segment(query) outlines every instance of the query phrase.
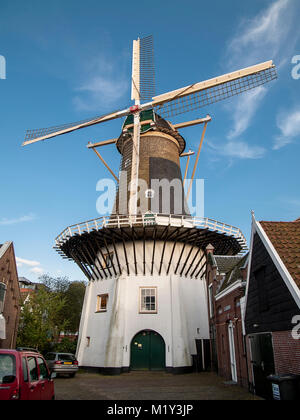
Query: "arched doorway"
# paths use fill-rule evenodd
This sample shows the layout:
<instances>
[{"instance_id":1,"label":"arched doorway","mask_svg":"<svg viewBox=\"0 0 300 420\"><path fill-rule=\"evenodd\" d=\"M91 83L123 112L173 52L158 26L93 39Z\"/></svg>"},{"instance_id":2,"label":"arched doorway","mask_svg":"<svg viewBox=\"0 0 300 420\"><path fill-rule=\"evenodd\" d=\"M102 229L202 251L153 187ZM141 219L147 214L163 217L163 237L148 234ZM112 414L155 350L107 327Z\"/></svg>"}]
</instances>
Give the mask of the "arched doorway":
<instances>
[{"instance_id":1,"label":"arched doorway","mask_svg":"<svg viewBox=\"0 0 300 420\"><path fill-rule=\"evenodd\" d=\"M165 343L162 337L157 332L149 330L145 330L138 333L133 339L131 343L131 355L130 368L133 370L165 370Z\"/></svg>"}]
</instances>

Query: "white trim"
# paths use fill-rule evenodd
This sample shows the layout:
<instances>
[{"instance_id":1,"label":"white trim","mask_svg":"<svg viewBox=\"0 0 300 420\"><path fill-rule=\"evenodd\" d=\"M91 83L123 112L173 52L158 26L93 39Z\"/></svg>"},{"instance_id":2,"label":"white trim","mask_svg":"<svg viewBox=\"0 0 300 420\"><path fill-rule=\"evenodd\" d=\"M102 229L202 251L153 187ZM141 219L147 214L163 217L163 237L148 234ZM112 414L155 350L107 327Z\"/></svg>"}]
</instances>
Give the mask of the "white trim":
<instances>
[{"instance_id":1,"label":"white trim","mask_svg":"<svg viewBox=\"0 0 300 420\"><path fill-rule=\"evenodd\" d=\"M246 284L245 303L244 318L243 322L245 322L247 309L248 296L249 288L249 283L251 270L252 258L253 248L254 236L255 230L256 232L255 225L255 219L254 212L252 212L252 217L251 232L250 247L248 259L248 264L247 277Z\"/></svg>"},{"instance_id":2,"label":"white trim","mask_svg":"<svg viewBox=\"0 0 300 420\"><path fill-rule=\"evenodd\" d=\"M234 330L235 328L231 320L228 325L228 338L229 342L230 358L230 363L231 371L232 381L237 383L237 363L236 356L235 341L235 337Z\"/></svg>"},{"instance_id":3,"label":"white trim","mask_svg":"<svg viewBox=\"0 0 300 420\"><path fill-rule=\"evenodd\" d=\"M0 248L0 258L4 257L3 256L9 248L12 243L13 242L5 242Z\"/></svg>"},{"instance_id":4,"label":"white trim","mask_svg":"<svg viewBox=\"0 0 300 420\"><path fill-rule=\"evenodd\" d=\"M6 321L3 315L1 313L0 316L0 339L5 340L6 338Z\"/></svg>"},{"instance_id":5,"label":"white trim","mask_svg":"<svg viewBox=\"0 0 300 420\"><path fill-rule=\"evenodd\" d=\"M214 308L214 302L213 289L213 285L211 282L208 287L208 291L209 309L209 315L210 319L214 317L215 313Z\"/></svg>"},{"instance_id":6,"label":"white trim","mask_svg":"<svg viewBox=\"0 0 300 420\"><path fill-rule=\"evenodd\" d=\"M237 280L237 281L233 283L233 284L229 286L223 291L217 294L215 298L216 301L219 300L227 295L238 288L244 286L242 285L246 285L244 284L246 283L241 280Z\"/></svg>"}]
</instances>

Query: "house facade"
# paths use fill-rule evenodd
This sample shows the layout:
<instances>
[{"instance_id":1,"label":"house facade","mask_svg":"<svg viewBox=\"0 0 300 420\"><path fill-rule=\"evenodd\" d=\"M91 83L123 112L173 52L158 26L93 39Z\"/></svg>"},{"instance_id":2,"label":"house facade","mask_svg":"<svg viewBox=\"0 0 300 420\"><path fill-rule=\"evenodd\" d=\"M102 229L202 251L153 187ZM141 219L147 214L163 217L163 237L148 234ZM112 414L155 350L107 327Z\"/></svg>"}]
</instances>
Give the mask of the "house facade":
<instances>
[{"instance_id":1,"label":"house facade","mask_svg":"<svg viewBox=\"0 0 300 420\"><path fill-rule=\"evenodd\" d=\"M258 222L253 213L249 263L247 279L247 284L245 318L245 330L247 337L247 343L249 355L249 379L255 393L265 398L272 398L272 387L270 381L266 378L271 374L281 375L288 374L300 375L300 239L300 219L290 222L272 222L264 221Z\"/></svg>"},{"instance_id":2,"label":"house facade","mask_svg":"<svg viewBox=\"0 0 300 420\"><path fill-rule=\"evenodd\" d=\"M246 350L244 325L243 320L247 270L248 259L248 255L242 256L222 256L214 255L214 250L211 246L207 248L208 257L207 260L207 275L209 318L210 327L212 363L212 369L229 382L236 383L244 387L248 387L247 351Z\"/></svg>"},{"instance_id":3,"label":"house facade","mask_svg":"<svg viewBox=\"0 0 300 420\"><path fill-rule=\"evenodd\" d=\"M16 342L20 308L20 295L17 270L13 242L7 242L0 246L0 348L15 348Z\"/></svg>"}]
</instances>

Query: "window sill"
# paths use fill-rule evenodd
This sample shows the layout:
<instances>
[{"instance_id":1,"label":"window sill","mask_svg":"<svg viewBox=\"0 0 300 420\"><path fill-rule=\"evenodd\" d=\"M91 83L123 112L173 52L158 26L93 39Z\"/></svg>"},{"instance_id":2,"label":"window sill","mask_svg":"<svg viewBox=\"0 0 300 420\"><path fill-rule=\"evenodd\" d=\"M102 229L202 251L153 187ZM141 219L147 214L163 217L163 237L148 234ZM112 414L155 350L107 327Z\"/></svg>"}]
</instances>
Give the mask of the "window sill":
<instances>
[{"instance_id":1,"label":"window sill","mask_svg":"<svg viewBox=\"0 0 300 420\"><path fill-rule=\"evenodd\" d=\"M139 314L156 314L159 312L155 311L140 311Z\"/></svg>"}]
</instances>

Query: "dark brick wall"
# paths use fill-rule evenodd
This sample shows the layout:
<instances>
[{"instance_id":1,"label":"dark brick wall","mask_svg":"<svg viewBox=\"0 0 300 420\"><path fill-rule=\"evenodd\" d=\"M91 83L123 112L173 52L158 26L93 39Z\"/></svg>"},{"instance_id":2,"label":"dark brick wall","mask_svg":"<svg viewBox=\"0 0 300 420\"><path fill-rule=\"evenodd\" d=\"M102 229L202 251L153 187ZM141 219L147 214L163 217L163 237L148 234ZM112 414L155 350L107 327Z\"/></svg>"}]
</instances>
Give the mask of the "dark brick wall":
<instances>
[{"instance_id":1,"label":"dark brick wall","mask_svg":"<svg viewBox=\"0 0 300 420\"><path fill-rule=\"evenodd\" d=\"M145 188L150 189L151 187L151 179L166 179L171 180L178 177L181 181L180 156L179 158L180 151L179 144L175 137L161 132L151 131L151 132L143 134L140 139L140 145L139 178L145 181ZM126 170L125 162L131 154L132 146L132 140L127 140L124 146L121 167L123 171L127 171L127 185L119 186L120 190L125 191L130 183L131 181L131 162ZM140 200L144 200L141 206L147 210L151 210L151 200L145 197L145 190L140 190ZM116 198L116 212L119 213L119 192ZM129 200L129 192L127 197ZM172 206L174 207L174 202Z\"/></svg>"},{"instance_id":2,"label":"dark brick wall","mask_svg":"<svg viewBox=\"0 0 300 420\"><path fill-rule=\"evenodd\" d=\"M278 331L289 331L293 328L292 319L295 315L300 315L300 311L278 271L267 251L257 233L254 238L249 287L245 323L247 334ZM264 266L264 289L267 295L267 305L262 308L260 300L261 287L258 283L255 273Z\"/></svg>"},{"instance_id":3,"label":"dark brick wall","mask_svg":"<svg viewBox=\"0 0 300 420\"><path fill-rule=\"evenodd\" d=\"M276 373L279 374L295 374L300 375L300 340L295 340L292 335L292 331L285 331L281 332L275 332L272 334L273 340L273 346L275 363Z\"/></svg>"}]
</instances>

